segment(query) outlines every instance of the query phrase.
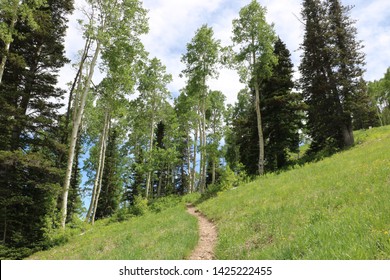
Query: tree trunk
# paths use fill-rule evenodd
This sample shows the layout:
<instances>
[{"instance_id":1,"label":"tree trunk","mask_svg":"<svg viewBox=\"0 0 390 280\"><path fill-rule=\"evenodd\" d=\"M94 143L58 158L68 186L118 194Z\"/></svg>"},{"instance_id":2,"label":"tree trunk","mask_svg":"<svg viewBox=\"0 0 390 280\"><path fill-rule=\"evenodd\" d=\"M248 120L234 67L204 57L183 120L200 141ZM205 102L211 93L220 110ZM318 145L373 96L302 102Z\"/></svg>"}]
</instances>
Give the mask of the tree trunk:
<instances>
[{"instance_id":1,"label":"tree trunk","mask_svg":"<svg viewBox=\"0 0 390 280\"><path fill-rule=\"evenodd\" d=\"M352 126L343 125L342 130L343 139L345 147L351 147L354 143L354 138Z\"/></svg>"},{"instance_id":2,"label":"tree trunk","mask_svg":"<svg viewBox=\"0 0 390 280\"><path fill-rule=\"evenodd\" d=\"M88 222L91 219L92 222L92 216L94 212L95 207L95 203L97 199L97 195L99 186L99 182L102 174L103 172L102 167L102 163L105 153L104 154L105 141L106 127L107 119L106 121L107 116L106 114L103 129L103 131L100 138L99 157L98 162L98 166L96 172L94 184L90 205L86 216L86 220L84 221Z\"/></svg>"},{"instance_id":3,"label":"tree trunk","mask_svg":"<svg viewBox=\"0 0 390 280\"><path fill-rule=\"evenodd\" d=\"M257 120L257 126L258 134L259 146L258 167L258 173L260 176L264 174L264 139L262 127L262 121L260 103L260 94L259 90L260 84L258 81L259 77L257 77L256 71L254 71L253 80L255 91L255 105ZM256 69L256 53L254 52L252 53L253 63L253 68ZM252 43L254 44L254 38Z\"/></svg>"},{"instance_id":4,"label":"tree trunk","mask_svg":"<svg viewBox=\"0 0 390 280\"><path fill-rule=\"evenodd\" d=\"M77 84L78 86L78 90L81 84L82 72L82 71L84 67L85 60L87 59L88 53L90 48L91 40L90 38L87 38L84 48L83 55L82 54L80 65L73 83L72 84L69 95L68 104L65 123L65 131L64 144L67 140L68 136L68 130L70 122L70 114L73 97L73 94ZM77 103L78 96L77 94L74 99ZM75 116L77 112L73 112L73 116ZM76 108L76 106L73 107Z\"/></svg>"},{"instance_id":5,"label":"tree trunk","mask_svg":"<svg viewBox=\"0 0 390 280\"><path fill-rule=\"evenodd\" d=\"M63 188L62 202L61 211L61 226L64 230L66 221L67 211L67 204L71 175L73 165L75 149L79 128L84 111L84 109L87 98L90 88L95 66L100 53L101 44L98 40L94 55L89 68L89 72L87 80L84 86L83 92L77 113L75 116L75 121L73 125L68 156L67 168L66 171L65 180Z\"/></svg>"},{"instance_id":6,"label":"tree trunk","mask_svg":"<svg viewBox=\"0 0 390 280\"><path fill-rule=\"evenodd\" d=\"M198 126L196 126L194 133L194 149L193 153L194 153L193 159L193 163L192 174L193 172L192 179L192 187L194 192L195 190L196 173L196 169L197 151L198 133Z\"/></svg>"},{"instance_id":7,"label":"tree trunk","mask_svg":"<svg viewBox=\"0 0 390 280\"><path fill-rule=\"evenodd\" d=\"M159 179L157 191L157 197L160 197L161 196L162 182L163 172L160 172L159 177ZM168 171L169 173L169 170Z\"/></svg>"},{"instance_id":8,"label":"tree trunk","mask_svg":"<svg viewBox=\"0 0 390 280\"><path fill-rule=\"evenodd\" d=\"M4 74L6 62L7 62L11 42L7 42L5 45L4 49L4 53L1 61L0 68L0 86L2 83L2 79ZM10 27L11 33L13 32L17 19L16 13L17 9L17 6L16 8L15 15L11 20Z\"/></svg>"},{"instance_id":9,"label":"tree trunk","mask_svg":"<svg viewBox=\"0 0 390 280\"><path fill-rule=\"evenodd\" d=\"M198 186L199 184L199 189L200 193L203 193L203 167L204 155L203 146L204 148L203 139L203 132L202 127L203 129L202 122L202 117L199 121L198 125L199 127L199 131L200 149L200 154L199 173L199 181ZM200 110L200 114L202 114L202 110Z\"/></svg>"},{"instance_id":10,"label":"tree trunk","mask_svg":"<svg viewBox=\"0 0 390 280\"><path fill-rule=\"evenodd\" d=\"M212 158L212 180L211 184L214 185L216 180L216 158L215 153ZM213 134L215 138L216 132L216 121L217 123L216 116L216 112L214 112L213 125Z\"/></svg>"},{"instance_id":11,"label":"tree trunk","mask_svg":"<svg viewBox=\"0 0 390 280\"><path fill-rule=\"evenodd\" d=\"M151 154L151 153L153 149L154 128L154 116L152 116L151 127L150 127L149 152L149 160L150 162ZM151 189L152 171L148 170L146 186L146 199L148 199L150 194L152 191ZM153 106L154 108L154 103Z\"/></svg>"},{"instance_id":12,"label":"tree trunk","mask_svg":"<svg viewBox=\"0 0 390 280\"><path fill-rule=\"evenodd\" d=\"M188 132L187 137L187 160L188 176L189 174L188 179L189 184L188 189L189 189L188 192L191 193L193 192L192 177L191 166L191 162L190 153L191 155L190 146L190 137Z\"/></svg>"},{"instance_id":13,"label":"tree trunk","mask_svg":"<svg viewBox=\"0 0 390 280\"><path fill-rule=\"evenodd\" d=\"M203 193L204 193L206 185L207 167L207 153L206 146L207 148L206 128L206 99L206 95L205 95L203 100L202 113L202 126L203 142L203 146L202 153L203 151L202 171L201 191Z\"/></svg>"},{"instance_id":14,"label":"tree trunk","mask_svg":"<svg viewBox=\"0 0 390 280\"><path fill-rule=\"evenodd\" d=\"M102 139L102 150L101 161L99 162L100 170L99 177L97 178L98 182L97 187L96 196L94 201L93 210L91 221L92 225L94 224L98 203L101 191L102 185L102 181L104 170L106 155L107 142L109 129L110 129L110 119L108 111L107 111L105 116L105 120Z\"/></svg>"},{"instance_id":15,"label":"tree trunk","mask_svg":"<svg viewBox=\"0 0 390 280\"><path fill-rule=\"evenodd\" d=\"M258 167L258 171L259 175L263 175L264 173L264 140L262 126L262 122L260 106L260 100L259 85L256 81L255 84L255 90L256 100L255 104L256 108L257 122L258 135L259 143L259 152Z\"/></svg>"}]
</instances>

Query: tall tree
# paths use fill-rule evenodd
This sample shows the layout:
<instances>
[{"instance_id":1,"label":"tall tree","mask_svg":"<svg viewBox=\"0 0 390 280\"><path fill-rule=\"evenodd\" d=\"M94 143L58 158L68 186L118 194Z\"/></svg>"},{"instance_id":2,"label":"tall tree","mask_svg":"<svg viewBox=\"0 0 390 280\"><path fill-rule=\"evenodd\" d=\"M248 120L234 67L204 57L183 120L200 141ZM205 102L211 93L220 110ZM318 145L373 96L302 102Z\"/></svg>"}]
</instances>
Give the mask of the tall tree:
<instances>
[{"instance_id":1,"label":"tall tree","mask_svg":"<svg viewBox=\"0 0 390 280\"><path fill-rule=\"evenodd\" d=\"M95 218L99 219L111 216L118 210L122 193L123 193L123 185L121 175L121 166L122 162L119 149L120 140L118 128L112 127L109 132L106 151L106 158L105 167L103 171L102 178L102 186L101 191L98 202Z\"/></svg>"},{"instance_id":2,"label":"tall tree","mask_svg":"<svg viewBox=\"0 0 390 280\"><path fill-rule=\"evenodd\" d=\"M206 123L207 95L208 91L207 80L218 76L217 67L216 67L219 60L220 41L215 39L213 29L204 24L202 27L197 30L194 37L191 42L187 44L187 53L182 56L182 62L186 65L186 69L183 72L187 78L187 87L188 95L192 95L199 101L197 109L199 113L199 128L200 150L200 190L201 192L205 191L207 168L207 154L206 147L207 143L206 134ZM195 134L195 141L197 137Z\"/></svg>"},{"instance_id":3,"label":"tall tree","mask_svg":"<svg viewBox=\"0 0 390 280\"><path fill-rule=\"evenodd\" d=\"M179 96L175 100L175 110L179 125L179 131L180 131L178 148L182 157L181 178L182 182L186 187L188 192L191 193L195 191L196 158L197 139L197 135L198 119L197 110L194 110L196 104L196 100L194 100L193 96L188 95L186 90L182 90ZM194 141L192 141L192 135L194 135Z\"/></svg>"},{"instance_id":4,"label":"tall tree","mask_svg":"<svg viewBox=\"0 0 390 280\"><path fill-rule=\"evenodd\" d=\"M272 75L261 83L262 95L262 101L260 109L263 116L262 123L264 128L265 150L265 172L277 171L287 167L291 162L289 156L289 152L296 152L299 146L299 129L303 126L302 122L304 106L300 94L293 92L294 83L292 79L293 71L293 65L290 57L290 53L280 38L275 43L274 50L274 54L279 62L273 66ZM253 89L251 91L247 90L240 91L238 95L238 101L232 109L229 115L228 126L228 132L226 140L227 146L227 160L231 168L237 172L240 172L240 164L242 164L245 170L248 175L256 175L258 171L257 158L259 145L253 145L258 141L256 109L252 106L255 99L255 93Z\"/></svg>"},{"instance_id":5,"label":"tall tree","mask_svg":"<svg viewBox=\"0 0 390 280\"><path fill-rule=\"evenodd\" d=\"M219 149L223 135L223 125L225 113L225 102L226 98L221 91L211 91L208 96L208 103L209 105L206 114L207 114L208 126L210 131L207 149L208 151L209 160L211 163L210 170L211 168L211 180L209 180L212 184L216 184L216 171L220 158L220 154L221 154Z\"/></svg>"},{"instance_id":6,"label":"tall tree","mask_svg":"<svg viewBox=\"0 0 390 280\"><path fill-rule=\"evenodd\" d=\"M235 59L239 64L239 72L241 80L255 90L255 107L256 111L259 149L258 162L258 174L261 175L264 173L265 158L264 143L264 139L261 113L260 109L261 103L260 87L264 79L269 78L272 73L272 67L276 64L277 60L273 52L273 47L276 37L272 25L268 24L265 19L266 9L261 6L256 0L252 0L250 4L244 7L240 11L239 18L233 20L233 39L234 47L239 48L235 55Z\"/></svg>"},{"instance_id":7,"label":"tall tree","mask_svg":"<svg viewBox=\"0 0 390 280\"><path fill-rule=\"evenodd\" d=\"M148 29L146 15L146 10L142 8L141 3L137 0L123 0L114 2L106 0L89 0L88 2L91 6L91 13L89 17L90 21L84 25L86 40L95 43L95 49L92 55L92 59L89 63L87 73L85 79L80 79L80 87L75 99L74 115L74 119L70 143L66 173L63 189L61 213L61 226L65 228L68 195L76 141L87 98L95 69L100 53L105 64L111 70L110 79L120 87L126 88L130 87L134 84L133 73L134 68L132 62L142 49L142 45L139 40L140 35L146 33ZM86 49L90 44L86 42Z\"/></svg>"},{"instance_id":8,"label":"tall tree","mask_svg":"<svg viewBox=\"0 0 390 280\"><path fill-rule=\"evenodd\" d=\"M314 152L326 149L333 150L349 147L354 143L352 121L352 111L354 106L359 100L359 91L361 91L361 82L363 73L364 55L361 51L361 43L356 40L356 29L354 25L354 21L349 18L348 14L352 7L343 7L339 0L329 0L325 1L315 0L307 0L303 2L302 15L305 25L304 41L302 45L303 53L300 68L302 74L301 83L303 95L308 105L308 127L312 142L310 150Z\"/></svg>"},{"instance_id":9,"label":"tall tree","mask_svg":"<svg viewBox=\"0 0 390 280\"><path fill-rule=\"evenodd\" d=\"M1 160L0 185L2 201L1 209L5 215L2 219L3 228L1 232L5 244L30 247L45 245L46 234L55 226L56 201L59 194L58 183L63 175L58 167L58 150L62 149L58 129L60 120L58 110L62 105L61 100L65 92L56 87L58 70L68 61L64 55L64 46L63 42L67 26L67 14L73 10L73 1L47 1L47 5L41 5L30 14L37 26L31 26L31 21L19 16L14 26L16 33L24 36L15 36L9 48L9 53L12 53L12 59L7 60L2 82L0 86L0 100L2 109L0 113L0 148ZM39 2L23 1L16 1L21 5Z\"/></svg>"},{"instance_id":10,"label":"tall tree","mask_svg":"<svg viewBox=\"0 0 390 280\"><path fill-rule=\"evenodd\" d=\"M147 129L149 132L149 142L148 149L149 163L153 163L151 158L155 144L154 140L156 127L164 118L164 113L170 93L167 89L167 85L172 79L171 75L166 73L166 67L157 58L153 58L145 68L144 72L141 75L138 89L140 93L140 98L144 105L143 117L147 118L150 121ZM146 190L146 198L150 197L153 168L153 164L149 164L149 169L147 173Z\"/></svg>"},{"instance_id":11,"label":"tall tree","mask_svg":"<svg viewBox=\"0 0 390 280\"><path fill-rule=\"evenodd\" d=\"M5 68L9 55L10 47L14 39L18 34L18 30L15 26L18 20L24 22L33 30L40 28L39 24L35 18L34 13L38 10L46 5L46 0L25 1L15 0L11 0L7 1L0 1L0 14L1 18L0 23L0 39L2 43L2 49L0 53L1 57L0 70L0 84L1 84Z\"/></svg>"},{"instance_id":12,"label":"tall tree","mask_svg":"<svg viewBox=\"0 0 390 280\"><path fill-rule=\"evenodd\" d=\"M368 85L368 93L373 103L375 103L377 115L379 119L381 125L390 125L390 68L388 68L383 78L377 81L369 82Z\"/></svg>"},{"instance_id":13,"label":"tall tree","mask_svg":"<svg viewBox=\"0 0 390 280\"><path fill-rule=\"evenodd\" d=\"M293 92L294 85L293 78L293 65L291 61L291 54L280 38L275 42L274 53L279 62L273 68L272 75L262 83L263 100L261 108L261 112L264 116L263 120L264 126L265 143L266 167L266 171L275 171L286 167L289 163L289 153L298 151L299 145L299 131L303 126L302 122L303 116L304 105L300 94Z\"/></svg>"}]
</instances>

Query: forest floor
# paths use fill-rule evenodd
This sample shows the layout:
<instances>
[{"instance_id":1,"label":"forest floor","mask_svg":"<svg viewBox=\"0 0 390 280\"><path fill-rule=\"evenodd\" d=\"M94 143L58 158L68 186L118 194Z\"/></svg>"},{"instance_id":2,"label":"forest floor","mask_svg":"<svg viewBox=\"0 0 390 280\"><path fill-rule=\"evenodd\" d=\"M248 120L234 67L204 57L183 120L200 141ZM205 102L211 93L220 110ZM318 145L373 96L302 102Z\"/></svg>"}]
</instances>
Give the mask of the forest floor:
<instances>
[{"instance_id":1,"label":"forest floor","mask_svg":"<svg viewBox=\"0 0 390 280\"><path fill-rule=\"evenodd\" d=\"M217 239L217 233L215 224L209 220L192 205L187 205L187 212L194 216L198 219L199 231L199 241L197 246L189 257L188 260L211 260L215 258L214 251L215 246Z\"/></svg>"}]
</instances>

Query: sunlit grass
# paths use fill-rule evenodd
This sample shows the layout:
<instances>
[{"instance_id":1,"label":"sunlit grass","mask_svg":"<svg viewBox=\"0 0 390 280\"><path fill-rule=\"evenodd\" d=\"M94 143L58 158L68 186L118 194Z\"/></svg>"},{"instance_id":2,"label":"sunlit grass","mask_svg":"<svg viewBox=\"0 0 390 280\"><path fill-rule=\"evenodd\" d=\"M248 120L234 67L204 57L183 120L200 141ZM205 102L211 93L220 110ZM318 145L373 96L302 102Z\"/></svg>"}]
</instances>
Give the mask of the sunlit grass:
<instances>
[{"instance_id":1,"label":"sunlit grass","mask_svg":"<svg viewBox=\"0 0 390 280\"><path fill-rule=\"evenodd\" d=\"M207 216L216 221L219 233L216 257L222 259L390 259L390 126L355 133L357 146L349 150L317 163L309 164L278 175L270 174L251 183L224 193L199 205L199 207Z\"/></svg>"},{"instance_id":2,"label":"sunlit grass","mask_svg":"<svg viewBox=\"0 0 390 280\"><path fill-rule=\"evenodd\" d=\"M218 242L216 250L216 258L221 259L390 259L390 126L355 133L356 146L349 150L335 155L320 162L305 165L283 173L267 175L253 182L225 192L198 205L207 216L216 222L218 230ZM110 223L106 220L100 221L82 236L73 237L67 244L33 255L31 259L128 259L132 260L157 259L185 259L197 244L198 232L196 219L185 212L184 203L196 201L200 197L194 194L183 198L178 206L164 210L157 214L149 214L119 223Z\"/></svg>"},{"instance_id":3,"label":"sunlit grass","mask_svg":"<svg viewBox=\"0 0 390 280\"><path fill-rule=\"evenodd\" d=\"M179 206L165 210L157 214L150 213L140 217L132 218L130 220L119 223L111 223L107 220L99 221L88 231L85 234L74 237L65 245L53 248L47 251L37 253L30 257L30 259L80 260L161 260L184 259L189 255L197 243L198 239L197 224L197 219L187 213L186 214L184 205L180 204Z\"/></svg>"}]
</instances>

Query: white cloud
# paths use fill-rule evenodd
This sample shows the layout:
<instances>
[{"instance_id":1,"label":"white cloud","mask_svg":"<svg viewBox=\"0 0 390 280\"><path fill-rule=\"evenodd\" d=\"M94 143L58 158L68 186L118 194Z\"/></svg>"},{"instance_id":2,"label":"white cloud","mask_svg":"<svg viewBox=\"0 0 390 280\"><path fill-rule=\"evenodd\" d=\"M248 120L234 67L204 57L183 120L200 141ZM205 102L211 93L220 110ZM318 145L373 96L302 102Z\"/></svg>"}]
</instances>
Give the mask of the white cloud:
<instances>
[{"instance_id":1,"label":"white cloud","mask_svg":"<svg viewBox=\"0 0 390 280\"><path fill-rule=\"evenodd\" d=\"M158 57L167 67L167 71L173 75L174 81L169 85L169 89L177 94L180 89L184 87L185 81L179 78L180 72L184 69L184 65L180 62L181 55L185 53L187 44L201 25L206 23L214 29L215 37L225 45L230 43L232 19L238 17L239 9L250 2L249 0L144 0L144 7L148 9L150 33L142 37L144 44L151 57ZM362 40L365 47L367 66L367 72L365 76L367 80L379 79L390 65L390 2L386 0L375 0L371 1L359 0L343 0L343 5L355 5L350 17L357 20L358 38ZM276 32L286 44L292 54L292 58L296 71L299 64L300 54L299 47L303 39L304 27L299 21L302 0L258 0L262 5L268 7L267 20L274 23ZM221 70L219 79L210 81L210 87L214 90L220 90L226 95L229 103L233 103L236 99L236 93L244 86L239 81L237 74L230 70ZM70 18L68 34L66 41L67 56L74 60L78 50L83 47L83 41L75 19L80 17L80 12ZM72 81L74 74L68 65L62 72L61 82ZM79 6L82 1L77 1Z\"/></svg>"}]
</instances>

